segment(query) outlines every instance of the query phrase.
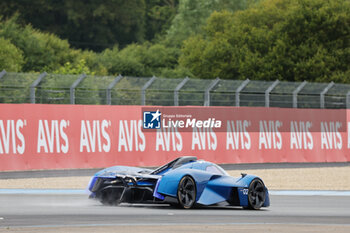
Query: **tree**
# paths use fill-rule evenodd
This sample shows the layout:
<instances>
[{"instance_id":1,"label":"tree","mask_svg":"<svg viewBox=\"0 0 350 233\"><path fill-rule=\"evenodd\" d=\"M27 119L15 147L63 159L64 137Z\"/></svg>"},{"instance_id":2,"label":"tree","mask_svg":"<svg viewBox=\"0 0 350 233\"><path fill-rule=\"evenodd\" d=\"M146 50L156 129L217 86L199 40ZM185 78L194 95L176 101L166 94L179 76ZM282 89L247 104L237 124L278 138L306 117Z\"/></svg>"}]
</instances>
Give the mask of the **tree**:
<instances>
[{"instance_id":1,"label":"tree","mask_svg":"<svg viewBox=\"0 0 350 233\"><path fill-rule=\"evenodd\" d=\"M89 67L86 65L86 61L83 59L82 59L76 64L72 64L69 62L65 63L64 66L61 67L54 71L53 72L53 73L58 74L63 74L61 75L70 74L79 74L94 75L95 73L90 71Z\"/></svg>"},{"instance_id":2,"label":"tree","mask_svg":"<svg viewBox=\"0 0 350 233\"><path fill-rule=\"evenodd\" d=\"M0 71L4 69L9 72L17 72L21 71L22 66L24 62L24 57L23 59L22 51L15 46L10 41L0 37Z\"/></svg>"},{"instance_id":3,"label":"tree","mask_svg":"<svg viewBox=\"0 0 350 233\"><path fill-rule=\"evenodd\" d=\"M96 51L101 51L107 48L112 48L115 44L122 48L131 43L141 43L146 40L150 40L168 28L172 19L176 12L178 0L110 0L106 1L98 0L64 0L60 1L54 0L19 0L15 1L9 0L2 0L0 3L0 15L9 18L13 16L16 12L19 14L19 23L22 25L30 24L41 31L53 33L60 37L68 40L70 44L76 48L85 49L90 49Z\"/></svg>"},{"instance_id":4,"label":"tree","mask_svg":"<svg viewBox=\"0 0 350 233\"><path fill-rule=\"evenodd\" d=\"M311 81L332 81L350 82L348 77L350 56L350 2L341 0L299 0L295 1L289 0L266 0L254 5L246 10L234 13L228 12L216 12L211 15L205 28L205 35L190 38L185 42L180 59L180 65L186 67L196 76L202 78L213 78L218 77L230 79L250 79L271 80L278 79L292 81L306 80Z\"/></svg>"},{"instance_id":5,"label":"tree","mask_svg":"<svg viewBox=\"0 0 350 233\"><path fill-rule=\"evenodd\" d=\"M158 41L162 37L163 37L166 32L169 28L173 19L177 12L177 7L180 0L146 0L146 40L152 41L155 37Z\"/></svg>"},{"instance_id":6,"label":"tree","mask_svg":"<svg viewBox=\"0 0 350 233\"><path fill-rule=\"evenodd\" d=\"M106 67L109 73L114 74L119 74L133 76L148 76L159 75L163 73L163 69L173 69L177 66L177 62L179 55L180 50L175 48L169 48L161 44L157 44L145 43L141 45L137 44L132 44L121 50L119 50L117 46L112 49L108 49L103 52L100 57L102 65Z\"/></svg>"},{"instance_id":7,"label":"tree","mask_svg":"<svg viewBox=\"0 0 350 233\"><path fill-rule=\"evenodd\" d=\"M172 22L171 26L166 37L168 43L178 46L181 45L182 41L193 35L200 34L203 32L202 27L205 25L206 21L212 12L216 11L227 10L233 12L247 8L247 0L205 0L207 1L199 0L180 0L177 14Z\"/></svg>"},{"instance_id":8,"label":"tree","mask_svg":"<svg viewBox=\"0 0 350 233\"><path fill-rule=\"evenodd\" d=\"M43 33L33 28L32 26L28 25L22 27L17 22L17 16L15 16L6 21L0 22L0 37L6 38L8 40L19 49L23 51L23 55L25 59L25 63L23 64L22 71L26 72L31 71L45 71L49 72L56 69L61 66L62 66L67 62L72 62L77 54L70 48L68 43L66 40L62 40L53 34Z\"/></svg>"},{"instance_id":9,"label":"tree","mask_svg":"<svg viewBox=\"0 0 350 233\"><path fill-rule=\"evenodd\" d=\"M143 42L145 39L145 12L146 6L144 0L120 0L98 1L93 0L85 1L74 1L66 0L64 6L68 23L64 29L67 34L62 36L68 38L72 45L76 45L81 48L91 48L100 52L102 48L106 48L113 47L116 43L123 47L132 42Z\"/></svg>"}]
</instances>

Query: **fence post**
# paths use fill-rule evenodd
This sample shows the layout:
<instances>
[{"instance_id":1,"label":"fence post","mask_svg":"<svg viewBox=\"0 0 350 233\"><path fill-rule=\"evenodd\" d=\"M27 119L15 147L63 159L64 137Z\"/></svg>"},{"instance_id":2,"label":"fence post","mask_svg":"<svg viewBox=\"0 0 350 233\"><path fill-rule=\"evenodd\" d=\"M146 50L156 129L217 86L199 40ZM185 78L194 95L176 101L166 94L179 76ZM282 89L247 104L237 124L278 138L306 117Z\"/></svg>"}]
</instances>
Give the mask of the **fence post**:
<instances>
[{"instance_id":1,"label":"fence post","mask_svg":"<svg viewBox=\"0 0 350 233\"><path fill-rule=\"evenodd\" d=\"M141 90L141 105L146 105L146 89L153 83L156 78L154 75L152 78L145 83Z\"/></svg>"},{"instance_id":2,"label":"fence post","mask_svg":"<svg viewBox=\"0 0 350 233\"><path fill-rule=\"evenodd\" d=\"M297 108L298 106L298 102L297 97L299 93L304 87L307 83L307 81L303 81L293 92L293 108Z\"/></svg>"},{"instance_id":3,"label":"fence post","mask_svg":"<svg viewBox=\"0 0 350 233\"><path fill-rule=\"evenodd\" d=\"M36 104L34 103L36 103L36 99L35 92L36 88L40 83L42 80L47 74L45 71L44 73L40 74L38 78L31 84L30 89L30 103Z\"/></svg>"},{"instance_id":4,"label":"fence post","mask_svg":"<svg viewBox=\"0 0 350 233\"><path fill-rule=\"evenodd\" d=\"M275 80L267 89L265 92L265 107L270 107L270 94L271 92L276 86L279 82L279 80Z\"/></svg>"},{"instance_id":5,"label":"fence post","mask_svg":"<svg viewBox=\"0 0 350 233\"><path fill-rule=\"evenodd\" d=\"M106 103L107 105L111 105L111 91L115 86L123 77L120 75L118 75L109 85L107 88L106 93Z\"/></svg>"},{"instance_id":6,"label":"fence post","mask_svg":"<svg viewBox=\"0 0 350 233\"><path fill-rule=\"evenodd\" d=\"M0 80L6 73L5 69L4 71L3 69L0 73Z\"/></svg>"},{"instance_id":7,"label":"fence post","mask_svg":"<svg viewBox=\"0 0 350 233\"><path fill-rule=\"evenodd\" d=\"M349 109L350 109L350 91L348 91L346 95L346 108Z\"/></svg>"},{"instance_id":8,"label":"fence post","mask_svg":"<svg viewBox=\"0 0 350 233\"><path fill-rule=\"evenodd\" d=\"M180 90L186 83L189 79L189 77L187 77L181 81L177 86L174 91L174 106L179 106L179 98L178 94Z\"/></svg>"},{"instance_id":9,"label":"fence post","mask_svg":"<svg viewBox=\"0 0 350 233\"><path fill-rule=\"evenodd\" d=\"M70 90L70 104L75 104L75 88L80 84L82 80L86 78L86 74L81 74L83 75L79 76L77 80L71 85Z\"/></svg>"},{"instance_id":10,"label":"fence post","mask_svg":"<svg viewBox=\"0 0 350 233\"><path fill-rule=\"evenodd\" d=\"M235 103L238 108L240 105L240 92L247 86L250 81L251 80L247 79L246 80L242 82L240 86L236 89L235 94Z\"/></svg>"},{"instance_id":11,"label":"fence post","mask_svg":"<svg viewBox=\"0 0 350 233\"><path fill-rule=\"evenodd\" d=\"M325 108L325 95L334 84L333 80L332 83L331 81L320 94L320 108Z\"/></svg>"},{"instance_id":12,"label":"fence post","mask_svg":"<svg viewBox=\"0 0 350 233\"><path fill-rule=\"evenodd\" d=\"M217 85L220 80L218 77L216 79L212 81L206 89L205 91L204 106L210 106L210 91Z\"/></svg>"}]
</instances>

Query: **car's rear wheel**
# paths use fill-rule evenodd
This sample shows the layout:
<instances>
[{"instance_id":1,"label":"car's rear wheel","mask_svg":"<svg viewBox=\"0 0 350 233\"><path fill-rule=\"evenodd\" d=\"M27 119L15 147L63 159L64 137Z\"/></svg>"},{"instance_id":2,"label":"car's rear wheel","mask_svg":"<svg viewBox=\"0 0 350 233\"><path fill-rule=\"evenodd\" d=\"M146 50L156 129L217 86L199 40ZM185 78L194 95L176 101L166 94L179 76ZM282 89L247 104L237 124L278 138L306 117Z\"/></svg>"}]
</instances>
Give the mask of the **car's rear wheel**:
<instances>
[{"instance_id":1,"label":"car's rear wheel","mask_svg":"<svg viewBox=\"0 0 350 233\"><path fill-rule=\"evenodd\" d=\"M184 176L180 181L178 187L177 195L179 204L180 206L181 207L185 209L189 209L193 207L196 201L196 186L195 182L192 177L188 176Z\"/></svg>"},{"instance_id":2,"label":"car's rear wheel","mask_svg":"<svg viewBox=\"0 0 350 233\"><path fill-rule=\"evenodd\" d=\"M101 190L100 202L105 205L116 205L120 204L120 199L121 193L118 191L114 189L106 189L102 191Z\"/></svg>"},{"instance_id":3,"label":"car's rear wheel","mask_svg":"<svg viewBox=\"0 0 350 233\"><path fill-rule=\"evenodd\" d=\"M261 208L263 205L265 201L266 195L266 189L264 184L260 179L256 178L252 180L249 186L248 193L248 208L251 209L257 210Z\"/></svg>"}]
</instances>

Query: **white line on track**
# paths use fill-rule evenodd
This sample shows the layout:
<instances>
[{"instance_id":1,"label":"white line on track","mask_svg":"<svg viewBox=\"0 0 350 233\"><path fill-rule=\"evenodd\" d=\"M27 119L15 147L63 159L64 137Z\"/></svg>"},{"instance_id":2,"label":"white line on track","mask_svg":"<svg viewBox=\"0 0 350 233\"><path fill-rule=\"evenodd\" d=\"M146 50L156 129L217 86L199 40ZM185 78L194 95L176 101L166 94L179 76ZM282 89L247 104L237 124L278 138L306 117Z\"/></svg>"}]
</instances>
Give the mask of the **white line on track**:
<instances>
[{"instance_id":1,"label":"white line on track","mask_svg":"<svg viewBox=\"0 0 350 233\"><path fill-rule=\"evenodd\" d=\"M11 228L46 228L69 227L92 227L125 226L176 226L180 224L176 223L165 223L161 222L163 223L139 223L141 224L135 223L128 224L126 223L115 223L107 224L109 223L103 224L105 223L97 224L72 224L60 225L56 224L48 225L31 225L15 226L11 226ZM225 225L277 225L282 225L286 226L288 225L311 226L350 226L350 224L324 223L285 223L263 222L265 223L260 222L254 223L250 222L230 223L225 222L221 223L204 223L206 224L200 223L182 223L179 225L184 225L188 226L199 225L218 226ZM0 226L0 229L8 228L9 227L4 227Z\"/></svg>"},{"instance_id":2,"label":"white line on track","mask_svg":"<svg viewBox=\"0 0 350 233\"><path fill-rule=\"evenodd\" d=\"M275 195L294 196L316 196L314 195L321 196L350 196L350 191L338 191L320 190L269 190L269 194L271 195Z\"/></svg>"},{"instance_id":3,"label":"white line on track","mask_svg":"<svg viewBox=\"0 0 350 233\"><path fill-rule=\"evenodd\" d=\"M78 189L0 189L0 194L71 194L84 194L88 195L90 192L86 190Z\"/></svg>"}]
</instances>

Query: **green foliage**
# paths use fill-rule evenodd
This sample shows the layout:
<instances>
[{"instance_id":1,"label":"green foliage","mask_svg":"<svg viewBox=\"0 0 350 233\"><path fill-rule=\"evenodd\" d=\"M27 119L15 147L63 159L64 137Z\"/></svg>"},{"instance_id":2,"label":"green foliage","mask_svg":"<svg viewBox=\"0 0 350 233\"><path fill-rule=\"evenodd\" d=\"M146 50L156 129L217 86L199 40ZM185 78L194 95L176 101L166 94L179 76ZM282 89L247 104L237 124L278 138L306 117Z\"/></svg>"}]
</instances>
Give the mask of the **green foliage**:
<instances>
[{"instance_id":1,"label":"green foliage","mask_svg":"<svg viewBox=\"0 0 350 233\"><path fill-rule=\"evenodd\" d=\"M82 60L86 61L86 65L92 73L103 76L108 75L108 72L105 66L101 63L99 58L100 56L101 55L92 51L86 50L83 51L77 50L74 51L77 53L75 64L76 63Z\"/></svg>"},{"instance_id":2,"label":"green foliage","mask_svg":"<svg viewBox=\"0 0 350 233\"><path fill-rule=\"evenodd\" d=\"M115 75L120 74L134 76L139 76L143 74L144 72L144 66L129 54L128 53L125 57L124 55L119 53L119 51L118 47L114 47L113 49L107 49L101 53L100 58L101 63L105 66L109 74L113 74ZM133 47L137 45L132 45Z\"/></svg>"},{"instance_id":3,"label":"green foliage","mask_svg":"<svg viewBox=\"0 0 350 233\"><path fill-rule=\"evenodd\" d=\"M350 2L339 0L326 1L322 0L267 0L259 3L246 10L234 14L226 11L212 13L205 28L205 35L190 38L185 42L179 62L183 66L187 68L196 76L202 78L213 78L218 77L230 79L251 79L268 80L281 79L291 81L299 81L303 80L328 82L334 79L350 82L346 77L349 72L350 50L349 46L350 36Z\"/></svg>"},{"instance_id":4,"label":"green foliage","mask_svg":"<svg viewBox=\"0 0 350 233\"><path fill-rule=\"evenodd\" d=\"M133 44L128 46L122 50L119 50L116 46L112 49L108 49L104 51L101 55L101 61L102 65L106 67L109 73L114 74L120 74L128 76L157 76L161 74L164 69L174 69L177 65L177 59L178 59L180 50L175 48L168 48L161 44L155 44L145 43L141 45Z\"/></svg>"},{"instance_id":5,"label":"green foliage","mask_svg":"<svg viewBox=\"0 0 350 233\"><path fill-rule=\"evenodd\" d=\"M0 14L10 19L4 20L0 17L0 69L18 72L41 72L69 74L79 74L83 73L100 75L149 76L180 78L187 76L203 78L244 79L301 81L302 80L325 82L331 81L342 82L349 82L350 40L350 2L342 0L210 0L112 0L103 2L93 1L53 1L35 0L30 2L5 0L0 2ZM67 38L76 47L92 49L103 52L98 53L88 50L71 49L68 42L51 33L56 33L63 38ZM11 17L16 11L20 13Z\"/></svg>"},{"instance_id":6,"label":"green foliage","mask_svg":"<svg viewBox=\"0 0 350 233\"><path fill-rule=\"evenodd\" d=\"M179 66L175 67L177 68L165 68L161 69L159 75L158 73L157 77L170 78L180 78L189 77L193 77L193 75L187 68Z\"/></svg>"},{"instance_id":7,"label":"green foliage","mask_svg":"<svg viewBox=\"0 0 350 233\"><path fill-rule=\"evenodd\" d=\"M88 74L94 75L95 73L90 71L89 67L86 65L86 61L83 59L82 59L76 64L72 64L69 62L65 63L64 66L61 67L54 71L52 72L55 74Z\"/></svg>"},{"instance_id":8,"label":"green foliage","mask_svg":"<svg viewBox=\"0 0 350 233\"><path fill-rule=\"evenodd\" d=\"M67 24L65 30L70 34L68 35L70 41L76 41L72 44L82 48L91 48L98 51L102 48L111 47L117 42L119 45L124 46L132 42L143 42L145 38L145 13L146 5L144 0L112 0L100 2L98 1L74 1L66 0L64 3L64 8L66 11ZM91 19L95 19L92 24ZM100 46L95 48L94 45Z\"/></svg>"},{"instance_id":9,"label":"green foliage","mask_svg":"<svg viewBox=\"0 0 350 233\"><path fill-rule=\"evenodd\" d=\"M131 43L140 43L146 40L150 40L169 27L171 21L176 12L178 0L111 0L105 1L83 0L63 0L59 1L49 0L16 1L10 0L2 0L0 3L0 15L9 18L18 11L21 24L30 24L37 29L55 34L62 38L67 39L75 48L86 49L97 51L101 51L107 48L111 48L116 44L123 47Z\"/></svg>"},{"instance_id":10,"label":"green foliage","mask_svg":"<svg viewBox=\"0 0 350 233\"><path fill-rule=\"evenodd\" d=\"M179 0L146 0L146 37L147 40L151 40L158 37L162 36L171 25L173 19L176 14Z\"/></svg>"},{"instance_id":11,"label":"green foliage","mask_svg":"<svg viewBox=\"0 0 350 233\"><path fill-rule=\"evenodd\" d=\"M187 39L189 36L203 33L202 29L211 13L215 11L227 10L233 12L247 8L247 0L205 0L207 1L199 0L180 0L178 9L178 13L175 17L168 32L166 39L169 44L177 46L181 45L183 40Z\"/></svg>"},{"instance_id":12,"label":"green foliage","mask_svg":"<svg viewBox=\"0 0 350 233\"><path fill-rule=\"evenodd\" d=\"M4 69L7 71L12 72L16 72L20 71L24 62L24 57L23 59L22 51L15 46L10 41L0 37L0 71Z\"/></svg>"},{"instance_id":13,"label":"green foliage","mask_svg":"<svg viewBox=\"0 0 350 233\"><path fill-rule=\"evenodd\" d=\"M25 63L22 70L26 72L31 71L45 71L49 72L56 69L67 62L74 59L72 52L67 41L59 39L57 36L47 33L43 33L33 28L29 25L22 27L17 22L17 16L16 16L6 21L0 22L0 37L3 37L7 39L18 48L23 51L23 54L25 58Z\"/></svg>"}]
</instances>

